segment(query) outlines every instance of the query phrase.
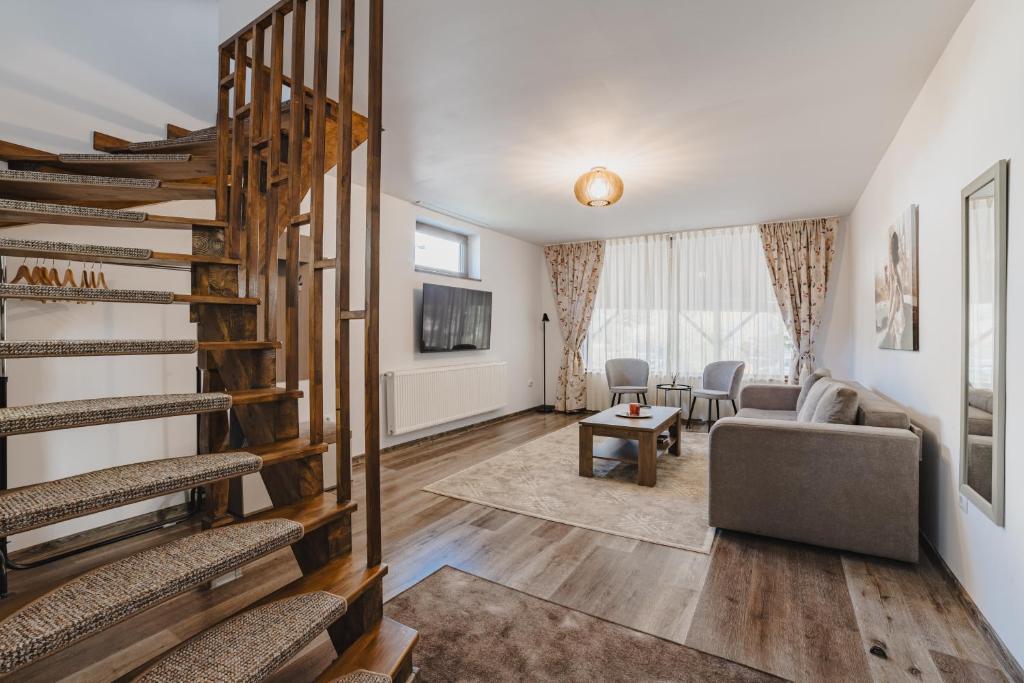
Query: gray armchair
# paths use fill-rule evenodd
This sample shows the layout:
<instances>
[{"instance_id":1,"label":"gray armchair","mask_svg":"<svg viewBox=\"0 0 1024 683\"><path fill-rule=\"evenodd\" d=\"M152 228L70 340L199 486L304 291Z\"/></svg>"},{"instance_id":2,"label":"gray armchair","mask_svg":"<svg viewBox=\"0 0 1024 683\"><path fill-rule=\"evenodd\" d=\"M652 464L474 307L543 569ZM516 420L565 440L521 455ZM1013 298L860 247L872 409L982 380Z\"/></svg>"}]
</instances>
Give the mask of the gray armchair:
<instances>
[{"instance_id":1,"label":"gray armchair","mask_svg":"<svg viewBox=\"0 0 1024 683\"><path fill-rule=\"evenodd\" d=\"M646 394L649 377L649 366L647 362L640 359L621 358L608 360L605 365L606 375L609 387L612 394L612 405L616 405L623 394L635 394L639 403L647 403Z\"/></svg>"},{"instance_id":2,"label":"gray armchair","mask_svg":"<svg viewBox=\"0 0 1024 683\"><path fill-rule=\"evenodd\" d=\"M719 401L728 400L732 403L734 414L737 410L736 403L745 367L745 363L741 361L719 361L708 364L704 369L701 388L693 390L687 421L688 428L697 398L708 400L708 429L710 429L713 417L713 407L719 419L721 417Z\"/></svg>"}]
</instances>

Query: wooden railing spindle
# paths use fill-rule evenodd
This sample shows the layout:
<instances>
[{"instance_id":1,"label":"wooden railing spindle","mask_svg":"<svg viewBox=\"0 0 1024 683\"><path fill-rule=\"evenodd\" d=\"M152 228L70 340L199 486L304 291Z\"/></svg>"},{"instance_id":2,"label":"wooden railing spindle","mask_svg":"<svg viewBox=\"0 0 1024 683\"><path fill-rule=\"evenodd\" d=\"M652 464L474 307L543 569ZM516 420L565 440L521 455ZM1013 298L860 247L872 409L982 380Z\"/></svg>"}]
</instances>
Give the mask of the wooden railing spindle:
<instances>
[{"instance_id":1,"label":"wooden railing spindle","mask_svg":"<svg viewBox=\"0 0 1024 683\"><path fill-rule=\"evenodd\" d=\"M287 231L286 300L286 386L290 389L297 389L299 384L299 248L300 227L291 223L290 218L298 215L302 198L301 189L304 106L305 12L306 0L294 0L291 14L292 38L292 65L289 112L287 207L289 220Z\"/></svg>"},{"instance_id":2,"label":"wooden railing spindle","mask_svg":"<svg viewBox=\"0 0 1024 683\"><path fill-rule=\"evenodd\" d=\"M379 565L382 561L380 483L380 447L379 304L381 157L382 104L383 0L370 0L368 117L369 121L367 159L366 214L365 357L364 391L365 397L365 476L367 532L367 562L369 566Z\"/></svg>"},{"instance_id":3,"label":"wooden railing spindle","mask_svg":"<svg viewBox=\"0 0 1024 683\"><path fill-rule=\"evenodd\" d=\"M337 498L340 505L351 500L351 408L350 319L341 315L350 308L351 252L351 181L353 85L354 77L354 0L341 0L341 32L339 66L339 88L336 186L335 318L335 373Z\"/></svg>"},{"instance_id":4,"label":"wooden railing spindle","mask_svg":"<svg viewBox=\"0 0 1024 683\"><path fill-rule=\"evenodd\" d=\"M267 134L269 138L266 209L264 219L265 265L264 300L264 337L268 340L277 340L277 330L279 211L281 193L280 184L276 181L282 169L281 149L281 111L283 87L284 24L285 15L278 11L273 11L271 28L271 52L268 114L269 124Z\"/></svg>"}]
</instances>

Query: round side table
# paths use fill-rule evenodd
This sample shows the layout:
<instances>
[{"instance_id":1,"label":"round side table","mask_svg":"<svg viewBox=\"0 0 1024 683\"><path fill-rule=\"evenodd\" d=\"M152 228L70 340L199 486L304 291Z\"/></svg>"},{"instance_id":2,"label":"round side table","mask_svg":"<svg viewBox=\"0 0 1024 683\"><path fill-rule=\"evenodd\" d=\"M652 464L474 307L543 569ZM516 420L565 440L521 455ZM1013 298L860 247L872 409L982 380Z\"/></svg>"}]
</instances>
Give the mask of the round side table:
<instances>
[{"instance_id":1,"label":"round side table","mask_svg":"<svg viewBox=\"0 0 1024 683\"><path fill-rule=\"evenodd\" d=\"M689 412L689 403L692 398L692 386L685 384L666 384L656 384L656 401L659 401L659 392L663 392L663 397L658 405L669 405L669 401L668 397L671 392L678 392L677 397L677 405L680 409L687 407L687 417ZM683 392L688 393L688 399L684 405L682 397Z\"/></svg>"}]
</instances>

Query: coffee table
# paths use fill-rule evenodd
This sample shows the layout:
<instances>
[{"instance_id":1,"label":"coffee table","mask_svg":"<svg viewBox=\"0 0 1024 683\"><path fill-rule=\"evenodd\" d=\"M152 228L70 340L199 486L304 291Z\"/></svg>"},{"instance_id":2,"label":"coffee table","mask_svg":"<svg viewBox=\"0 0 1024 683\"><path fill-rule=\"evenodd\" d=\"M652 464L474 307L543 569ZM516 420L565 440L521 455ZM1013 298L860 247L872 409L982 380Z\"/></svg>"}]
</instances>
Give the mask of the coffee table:
<instances>
[{"instance_id":1,"label":"coffee table","mask_svg":"<svg viewBox=\"0 0 1024 683\"><path fill-rule=\"evenodd\" d=\"M619 417L616 413L626 411L627 405L618 405L586 418L579 422L579 476L593 477L593 459L602 459L636 463L638 467L637 484L644 486L655 486L657 477L656 466L658 457L665 452L678 456L680 452L681 412L679 408L659 406L650 407L650 417L636 418ZM638 445L625 444L620 441L614 441L595 452L593 441L594 436L605 436L627 441L636 441ZM658 448L658 437L666 428L669 432L669 440L663 449Z\"/></svg>"}]
</instances>

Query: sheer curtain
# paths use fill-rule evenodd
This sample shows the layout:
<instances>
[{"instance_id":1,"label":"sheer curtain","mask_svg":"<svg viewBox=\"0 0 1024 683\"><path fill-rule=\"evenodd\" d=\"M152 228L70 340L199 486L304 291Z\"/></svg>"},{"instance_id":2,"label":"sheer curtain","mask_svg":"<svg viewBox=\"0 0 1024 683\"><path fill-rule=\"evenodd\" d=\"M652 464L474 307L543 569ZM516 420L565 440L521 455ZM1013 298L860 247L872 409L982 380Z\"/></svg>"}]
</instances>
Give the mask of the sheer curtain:
<instances>
[{"instance_id":1,"label":"sheer curtain","mask_svg":"<svg viewBox=\"0 0 1024 683\"><path fill-rule=\"evenodd\" d=\"M792 355L792 344L773 292L757 225L608 240L604 264L587 338L587 408L602 409L611 401L603 366L607 359L630 356L647 360L651 368L650 399L655 398L654 385L674 379L698 387L703 369L711 361L728 359L745 360L747 381L783 381Z\"/></svg>"}]
</instances>

